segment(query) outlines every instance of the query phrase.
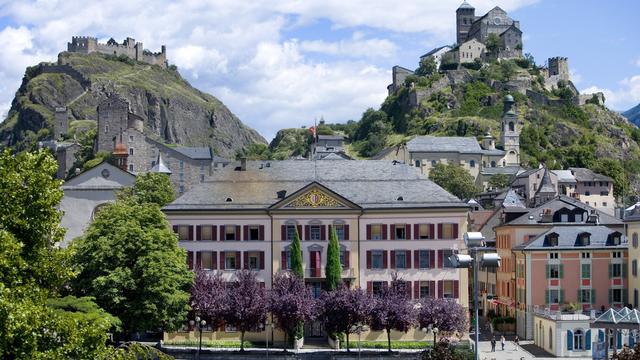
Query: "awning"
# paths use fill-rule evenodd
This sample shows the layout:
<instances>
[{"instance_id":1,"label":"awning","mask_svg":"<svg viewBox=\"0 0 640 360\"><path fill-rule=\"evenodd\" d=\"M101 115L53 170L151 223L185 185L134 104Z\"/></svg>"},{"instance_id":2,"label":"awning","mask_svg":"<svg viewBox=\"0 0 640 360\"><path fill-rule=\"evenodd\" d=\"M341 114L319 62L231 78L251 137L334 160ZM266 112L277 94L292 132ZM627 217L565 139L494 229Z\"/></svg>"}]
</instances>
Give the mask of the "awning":
<instances>
[{"instance_id":1,"label":"awning","mask_svg":"<svg viewBox=\"0 0 640 360\"><path fill-rule=\"evenodd\" d=\"M514 305L514 301L510 299L503 299L495 298L488 301L490 304L497 305L505 305L503 306L513 307Z\"/></svg>"}]
</instances>

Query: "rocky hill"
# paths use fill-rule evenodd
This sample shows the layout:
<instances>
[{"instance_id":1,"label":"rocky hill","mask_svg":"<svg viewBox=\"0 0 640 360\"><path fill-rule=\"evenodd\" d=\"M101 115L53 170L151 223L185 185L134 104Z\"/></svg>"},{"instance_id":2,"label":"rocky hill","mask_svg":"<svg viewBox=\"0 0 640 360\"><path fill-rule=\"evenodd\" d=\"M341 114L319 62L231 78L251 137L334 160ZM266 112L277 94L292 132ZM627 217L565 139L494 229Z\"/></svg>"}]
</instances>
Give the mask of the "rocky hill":
<instances>
[{"instance_id":1,"label":"rocky hill","mask_svg":"<svg viewBox=\"0 0 640 360\"><path fill-rule=\"evenodd\" d=\"M640 126L640 104L639 104L634 107L628 110L621 114L624 116L631 122L638 126Z\"/></svg>"},{"instance_id":2,"label":"rocky hill","mask_svg":"<svg viewBox=\"0 0 640 360\"><path fill-rule=\"evenodd\" d=\"M27 68L23 81L14 98L8 117L0 126L0 144L13 147L19 150L33 148L37 141L51 138L55 107L67 106L72 125L79 120L96 120L98 104L111 93L117 93L128 100L132 112L144 119L144 132L166 143L188 146L211 146L219 155L233 157L238 150L255 143L266 143L265 139L254 130L245 125L218 99L196 89L180 76L176 68L163 69L158 66L133 61L125 57L107 56L95 53L88 55L64 52L59 55L57 64L44 63Z\"/></svg>"}]
</instances>

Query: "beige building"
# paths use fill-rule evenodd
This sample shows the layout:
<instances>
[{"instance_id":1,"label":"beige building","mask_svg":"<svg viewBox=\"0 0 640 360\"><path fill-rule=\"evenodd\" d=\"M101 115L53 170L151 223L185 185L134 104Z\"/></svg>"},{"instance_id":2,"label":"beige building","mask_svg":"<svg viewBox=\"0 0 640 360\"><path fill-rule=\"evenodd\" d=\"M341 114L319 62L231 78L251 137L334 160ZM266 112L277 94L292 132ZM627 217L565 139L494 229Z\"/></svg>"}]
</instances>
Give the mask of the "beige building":
<instances>
[{"instance_id":1,"label":"beige building","mask_svg":"<svg viewBox=\"0 0 640 360\"><path fill-rule=\"evenodd\" d=\"M466 63L470 63L475 61L475 59L481 59L484 55L486 51L486 46L475 38L473 38L459 45L452 49L449 53L452 58L459 64Z\"/></svg>"},{"instance_id":2,"label":"beige building","mask_svg":"<svg viewBox=\"0 0 640 360\"><path fill-rule=\"evenodd\" d=\"M628 282L629 301L635 309L639 308L640 304L639 291L640 293L640 278L638 274L638 259L640 259L639 239L640 233L640 203L637 203L628 209L625 215L626 233L629 240L628 249L629 259Z\"/></svg>"},{"instance_id":3,"label":"beige building","mask_svg":"<svg viewBox=\"0 0 640 360\"><path fill-rule=\"evenodd\" d=\"M180 246L187 250L190 268L221 272L225 279L231 280L238 269L256 270L259 279L269 289L274 273L290 268L290 243L297 231L301 238L305 280L317 297L324 287L325 268L329 233L335 228L340 243L343 281L374 294L390 282L395 272L406 283L408 295L415 300L425 296L454 298L468 308L467 270L453 268L447 258L456 251L465 251L461 235L467 227L468 206L427 179L412 167L390 161L287 161L246 161L226 167L214 173L211 179L195 187L163 209L178 235ZM311 323L305 328L305 338L322 338L327 337L319 324ZM393 334L395 339L426 340L426 333L414 329L406 334ZM227 331L206 332L204 337L212 339L238 336ZM194 333L174 333L165 335L166 339L193 338ZM362 339L385 340L384 333L369 332ZM247 336L250 341L264 341L266 334L255 333ZM277 332L274 340L282 341Z\"/></svg>"}]
</instances>

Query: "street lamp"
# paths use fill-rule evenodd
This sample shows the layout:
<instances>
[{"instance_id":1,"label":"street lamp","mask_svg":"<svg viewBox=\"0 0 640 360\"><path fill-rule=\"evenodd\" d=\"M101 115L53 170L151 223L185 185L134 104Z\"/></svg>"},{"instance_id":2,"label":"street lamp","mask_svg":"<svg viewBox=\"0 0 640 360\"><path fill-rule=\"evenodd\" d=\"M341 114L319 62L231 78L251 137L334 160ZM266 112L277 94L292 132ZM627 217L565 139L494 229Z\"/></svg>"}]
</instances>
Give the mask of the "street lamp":
<instances>
[{"instance_id":1,"label":"street lamp","mask_svg":"<svg viewBox=\"0 0 640 360\"><path fill-rule=\"evenodd\" d=\"M359 325L354 325L350 330L350 332L354 332L358 334L358 359L360 359L361 353L361 333L369 330L369 327L365 324L357 324ZM347 342L346 346L349 347L349 345Z\"/></svg>"},{"instance_id":2,"label":"street lamp","mask_svg":"<svg viewBox=\"0 0 640 360\"><path fill-rule=\"evenodd\" d=\"M422 331L426 333L424 334L431 333L432 333L434 338L433 345L434 348L436 344L436 337L439 330L437 327L432 324L429 324L427 328L422 328Z\"/></svg>"},{"instance_id":3,"label":"street lamp","mask_svg":"<svg viewBox=\"0 0 640 360\"><path fill-rule=\"evenodd\" d=\"M189 323L193 328L194 324L198 328L199 332L199 344L196 355L196 359L198 360L200 359L200 355L202 344L202 332L206 325L206 321L198 316L195 316L195 321L190 319Z\"/></svg>"},{"instance_id":4,"label":"street lamp","mask_svg":"<svg viewBox=\"0 0 640 360\"><path fill-rule=\"evenodd\" d=\"M488 267L499 267L501 259L497 253L484 253L478 259L478 251L486 247L484 236L479 232L466 232L463 237L465 244L472 253L473 257L466 254L455 254L449 257L449 259L455 268L471 268L473 272L474 290L474 322L475 340L474 359L478 360L479 332L479 316L478 293L478 275L479 267L487 268Z\"/></svg>"}]
</instances>

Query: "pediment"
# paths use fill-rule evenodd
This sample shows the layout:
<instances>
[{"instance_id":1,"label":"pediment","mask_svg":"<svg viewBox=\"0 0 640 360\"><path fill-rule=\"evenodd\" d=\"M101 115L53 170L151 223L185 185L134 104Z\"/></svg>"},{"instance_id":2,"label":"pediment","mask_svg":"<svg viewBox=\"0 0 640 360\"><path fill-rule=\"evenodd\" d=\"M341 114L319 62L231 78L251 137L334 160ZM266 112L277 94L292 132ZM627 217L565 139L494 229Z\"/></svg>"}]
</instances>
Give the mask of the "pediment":
<instances>
[{"instance_id":1,"label":"pediment","mask_svg":"<svg viewBox=\"0 0 640 360\"><path fill-rule=\"evenodd\" d=\"M316 182L314 182L293 193L272 206L275 209L358 209L358 206L345 198Z\"/></svg>"}]
</instances>

